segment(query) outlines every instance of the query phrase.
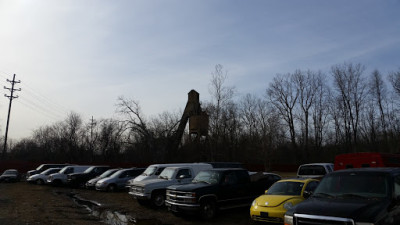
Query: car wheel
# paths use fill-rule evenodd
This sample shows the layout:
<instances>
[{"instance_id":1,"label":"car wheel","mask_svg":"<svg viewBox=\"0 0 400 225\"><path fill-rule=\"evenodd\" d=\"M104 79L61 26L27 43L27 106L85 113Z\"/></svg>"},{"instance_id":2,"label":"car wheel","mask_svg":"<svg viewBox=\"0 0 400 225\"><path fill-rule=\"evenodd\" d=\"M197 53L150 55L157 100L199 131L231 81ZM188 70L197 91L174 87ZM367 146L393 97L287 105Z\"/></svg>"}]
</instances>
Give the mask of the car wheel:
<instances>
[{"instance_id":1,"label":"car wheel","mask_svg":"<svg viewBox=\"0 0 400 225\"><path fill-rule=\"evenodd\" d=\"M116 190L117 189L115 184L110 184L109 186L108 184L107 191L110 192L115 192Z\"/></svg>"},{"instance_id":2,"label":"car wheel","mask_svg":"<svg viewBox=\"0 0 400 225\"><path fill-rule=\"evenodd\" d=\"M157 192L153 194L152 195L152 199L151 197L152 203L153 205L158 208L164 206L165 202L165 194L162 192Z\"/></svg>"},{"instance_id":3,"label":"car wheel","mask_svg":"<svg viewBox=\"0 0 400 225\"><path fill-rule=\"evenodd\" d=\"M206 200L202 202L200 206L201 215L202 219L207 220L214 218L217 212L217 209L215 201L211 200Z\"/></svg>"},{"instance_id":4,"label":"car wheel","mask_svg":"<svg viewBox=\"0 0 400 225\"><path fill-rule=\"evenodd\" d=\"M36 182L36 184L41 185L45 184L43 183L45 182L41 179L37 179Z\"/></svg>"}]
</instances>

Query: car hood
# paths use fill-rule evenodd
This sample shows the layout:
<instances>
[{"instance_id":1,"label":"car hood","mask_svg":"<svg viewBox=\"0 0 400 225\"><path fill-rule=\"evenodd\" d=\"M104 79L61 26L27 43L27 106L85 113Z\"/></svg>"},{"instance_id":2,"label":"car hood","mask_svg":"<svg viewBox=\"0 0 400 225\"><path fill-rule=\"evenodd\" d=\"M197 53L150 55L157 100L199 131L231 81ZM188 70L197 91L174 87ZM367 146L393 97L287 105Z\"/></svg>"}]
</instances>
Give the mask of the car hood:
<instances>
[{"instance_id":1,"label":"car hood","mask_svg":"<svg viewBox=\"0 0 400 225\"><path fill-rule=\"evenodd\" d=\"M173 185L168 187L168 189L177 191L190 192L202 189L213 188L211 187L217 186L217 185L205 183L204 182L200 182L198 183L192 183L180 185Z\"/></svg>"},{"instance_id":2,"label":"car hood","mask_svg":"<svg viewBox=\"0 0 400 225\"><path fill-rule=\"evenodd\" d=\"M111 182L112 182L116 179L115 178L111 178L108 177L100 179L96 182L98 183Z\"/></svg>"},{"instance_id":3,"label":"car hood","mask_svg":"<svg viewBox=\"0 0 400 225\"><path fill-rule=\"evenodd\" d=\"M33 175L27 178L29 179L33 179L42 178L46 177L46 175L40 174L37 174Z\"/></svg>"},{"instance_id":4,"label":"car hood","mask_svg":"<svg viewBox=\"0 0 400 225\"><path fill-rule=\"evenodd\" d=\"M0 177L2 178L13 177L17 177L17 175L9 174L4 174L6 175L1 175Z\"/></svg>"},{"instance_id":5,"label":"car hood","mask_svg":"<svg viewBox=\"0 0 400 225\"><path fill-rule=\"evenodd\" d=\"M88 183L95 183L102 179L103 179L105 178L96 177L94 178L89 180Z\"/></svg>"},{"instance_id":6,"label":"car hood","mask_svg":"<svg viewBox=\"0 0 400 225\"><path fill-rule=\"evenodd\" d=\"M373 200L363 199L337 198L331 199L313 197L297 205L295 209L295 213L299 214L303 214L316 215L337 217L350 218L354 219L356 221L371 222L375 222L376 218L380 218L387 209L391 201L388 199Z\"/></svg>"},{"instance_id":7,"label":"car hood","mask_svg":"<svg viewBox=\"0 0 400 225\"><path fill-rule=\"evenodd\" d=\"M296 196L278 195L260 195L256 200L257 205L261 206L274 207L278 206L287 201L290 200L297 199L302 200L304 199L300 196Z\"/></svg>"},{"instance_id":8,"label":"car hood","mask_svg":"<svg viewBox=\"0 0 400 225\"><path fill-rule=\"evenodd\" d=\"M176 184L177 181L175 180L169 180L157 178L153 179L145 180L137 182L136 183L135 181L133 185L142 187L146 186L147 187L151 187L152 185L156 185L162 183L164 187L164 185L168 186L174 184Z\"/></svg>"}]
</instances>

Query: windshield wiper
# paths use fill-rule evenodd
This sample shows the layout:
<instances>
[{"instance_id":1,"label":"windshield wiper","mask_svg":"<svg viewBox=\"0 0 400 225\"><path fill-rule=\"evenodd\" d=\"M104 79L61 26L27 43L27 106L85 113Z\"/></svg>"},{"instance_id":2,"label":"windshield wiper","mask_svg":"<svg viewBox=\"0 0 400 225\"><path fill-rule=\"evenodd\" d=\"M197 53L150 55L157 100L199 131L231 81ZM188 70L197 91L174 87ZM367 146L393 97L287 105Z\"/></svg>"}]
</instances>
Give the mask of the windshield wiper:
<instances>
[{"instance_id":1,"label":"windshield wiper","mask_svg":"<svg viewBox=\"0 0 400 225\"><path fill-rule=\"evenodd\" d=\"M168 177L166 176L159 176L159 178L168 180Z\"/></svg>"},{"instance_id":2,"label":"windshield wiper","mask_svg":"<svg viewBox=\"0 0 400 225\"><path fill-rule=\"evenodd\" d=\"M326 197L333 198L334 196L330 194L319 192L321 193L314 193L313 196L316 197Z\"/></svg>"},{"instance_id":3,"label":"windshield wiper","mask_svg":"<svg viewBox=\"0 0 400 225\"><path fill-rule=\"evenodd\" d=\"M345 193L347 194L343 194L336 196L338 197L345 198L349 197L347 198L354 198L369 199L366 197L361 195L349 193Z\"/></svg>"},{"instance_id":4,"label":"windshield wiper","mask_svg":"<svg viewBox=\"0 0 400 225\"><path fill-rule=\"evenodd\" d=\"M210 182L202 180L193 180L193 183L201 183L212 184Z\"/></svg>"}]
</instances>

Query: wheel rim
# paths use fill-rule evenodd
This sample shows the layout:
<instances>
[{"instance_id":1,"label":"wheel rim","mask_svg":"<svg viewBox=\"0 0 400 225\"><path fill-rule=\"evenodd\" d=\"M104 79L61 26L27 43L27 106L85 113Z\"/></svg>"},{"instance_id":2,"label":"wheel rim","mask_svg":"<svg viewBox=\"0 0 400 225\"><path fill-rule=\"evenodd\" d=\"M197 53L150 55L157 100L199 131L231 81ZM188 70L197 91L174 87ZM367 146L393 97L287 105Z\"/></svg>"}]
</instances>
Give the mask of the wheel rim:
<instances>
[{"instance_id":1,"label":"wheel rim","mask_svg":"<svg viewBox=\"0 0 400 225\"><path fill-rule=\"evenodd\" d=\"M154 198L154 199L153 201L155 206L159 207L163 206L164 202L164 196L160 194L157 194Z\"/></svg>"},{"instance_id":2,"label":"wheel rim","mask_svg":"<svg viewBox=\"0 0 400 225\"><path fill-rule=\"evenodd\" d=\"M108 188L108 189L110 192L114 192L115 190L115 186L114 185L110 185Z\"/></svg>"},{"instance_id":3,"label":"wheel rim","mask_svg":"<svg viewBox=\"0 0 400 225\"><path fill-rule=\"evenodd\" d=\"M208 203L204 203L203 208L203 212L204 218L209 219L213 217L214 217L215 213L215 209L213 204L206 202Z\"/></svg>"}]
</instances>

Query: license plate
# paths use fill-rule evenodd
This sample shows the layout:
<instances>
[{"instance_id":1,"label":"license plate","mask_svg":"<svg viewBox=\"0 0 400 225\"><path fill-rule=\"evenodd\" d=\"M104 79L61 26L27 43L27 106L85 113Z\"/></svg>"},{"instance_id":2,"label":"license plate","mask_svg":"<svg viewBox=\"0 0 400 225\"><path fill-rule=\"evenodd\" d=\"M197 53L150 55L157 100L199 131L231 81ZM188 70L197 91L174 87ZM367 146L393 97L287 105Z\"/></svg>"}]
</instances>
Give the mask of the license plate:
<instances>
[{"instance_id":1,"label":"license plate","mask_svg":"<svg viewBox=\"0 0 400 225\"><path fill-rule=\"evenodd\" d=\"M268 218L269 217L268 212L260 212L260 216L263 218Z\"/></svg>"}]
</instances>

